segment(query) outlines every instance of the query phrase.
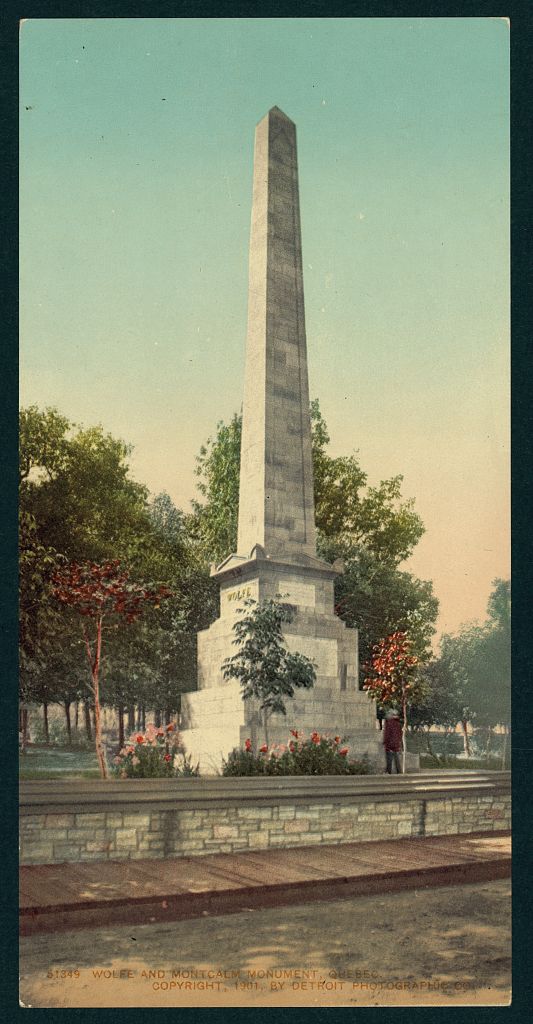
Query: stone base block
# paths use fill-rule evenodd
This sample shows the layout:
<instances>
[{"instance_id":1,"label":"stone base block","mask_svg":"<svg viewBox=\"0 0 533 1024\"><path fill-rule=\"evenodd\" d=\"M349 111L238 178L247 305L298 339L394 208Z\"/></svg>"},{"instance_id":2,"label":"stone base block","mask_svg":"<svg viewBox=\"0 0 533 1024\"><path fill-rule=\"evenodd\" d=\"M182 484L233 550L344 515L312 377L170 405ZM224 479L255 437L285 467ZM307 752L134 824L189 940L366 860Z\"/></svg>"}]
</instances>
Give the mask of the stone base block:
<instances>
[{"instance_id":1,"label":"stone base block","mask_svg":"<svg viewBox=\"0 0 533 1024\"><path fill-rule=\"evenodd\" d=\"M223 759L235 748L243 748L246 739L251 738L257 748L265 739L262 719L254 702L242 700L238 683L231 682L222 687L215 687L185 695L182 699L182 711L180 721L180 737L186 750L194 762L198 761L203 774L220 772ZM319 686L286 701L287 715L272 715L268 723L269 741L276 744L288 744L291 738L290 730L295 729L306 739L313 730L332 737L339 735L349 748L350 756L357 759L365 757L379 770L384 758L381 742L382 736L373 717L373 707L364 694L354 693L343 695L335 694Z\"/></svg>"}]
</instances>

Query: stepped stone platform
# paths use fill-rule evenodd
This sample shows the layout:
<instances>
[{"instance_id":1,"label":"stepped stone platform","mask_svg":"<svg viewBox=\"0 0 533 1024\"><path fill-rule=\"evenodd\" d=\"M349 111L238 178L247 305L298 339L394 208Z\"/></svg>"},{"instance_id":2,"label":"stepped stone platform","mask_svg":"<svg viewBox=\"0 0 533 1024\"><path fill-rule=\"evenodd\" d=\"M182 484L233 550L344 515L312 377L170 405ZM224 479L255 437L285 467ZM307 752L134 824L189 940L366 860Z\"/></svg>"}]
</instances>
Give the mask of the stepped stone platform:
<instances>
[{"instance_id":1,"label":"stepped stone platform","mask_svg":"<svg viewBox=\"0 0 533 1024\"><path fill-rule=\"evenodd\" d=\"M374 765L382 761L381 736L376 728L375 705L358 687L358 656L357 631L348 627L334 612L334 579L338 572L318 559L308 558L309 567L264 557L256 552L253 559L238 561L234 555L216 574L220 581L221 616L206 630L198 634L198 691L183 695L181 705L180 734L187 751L206 770L216 770L231 749L243 747L246 738L264 740L258 705L252 700L243 701L238 682L224 680L221 667L224 658L235 653L233 627L239 608L247 597L259 602L271 599L281 600L292 607L293 619L283 627L288 650L302 653L313 661L316 669L316 682L310 690L297 690L293 698L286 701L286 715L273 714L269 724L269 739L275 743L286 743L291 728L307 734L315 729L332 736L340 734L354 757L366 757ZM239 584L235 583L234 572L239 572Z\"/></svg>"},{"instance_id":2,"label":"stepped stone platform","mask_svg":"<svg viewBox=\"0 0 533 1024\"><path fill-rule=\"evenodd\" d=\"M289 850L258 851L155 861L117 862L28 866L20 868L20 930L22 935L98 927L108 924L149 923L232 913L249 908L279 906L412 889L493 880L511 875L510 835L508 831L346 844L316 848L300 847Z\"/></svg>"}]
</instances>

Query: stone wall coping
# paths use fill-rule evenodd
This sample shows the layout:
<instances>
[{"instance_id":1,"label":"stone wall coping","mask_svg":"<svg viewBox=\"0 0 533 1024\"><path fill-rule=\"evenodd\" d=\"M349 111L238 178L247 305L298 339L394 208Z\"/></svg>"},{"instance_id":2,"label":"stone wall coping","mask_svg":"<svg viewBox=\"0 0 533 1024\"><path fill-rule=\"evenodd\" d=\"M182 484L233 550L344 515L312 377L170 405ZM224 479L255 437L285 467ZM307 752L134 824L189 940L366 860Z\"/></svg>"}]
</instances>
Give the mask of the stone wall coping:
<instances>
[{"instance_id":1,"label":"stone wall coping","mask_svg":"<svg viewBox=\"0 0 533 1024\"><path fill-rule=\"evenodd\" d=\"M389 776L229 777L213 777L166 779L114 779L22 780L19 787L19 808L21 816L59 812L82 813L96 813L123 808L130 810L183 810L227 806L345 802L389 802L399 799L448 799L472 794L490 796L509 793L511 788L511 772L453 771L446 772L426 772L413 775Z\"/></svg>"}]
</instances>

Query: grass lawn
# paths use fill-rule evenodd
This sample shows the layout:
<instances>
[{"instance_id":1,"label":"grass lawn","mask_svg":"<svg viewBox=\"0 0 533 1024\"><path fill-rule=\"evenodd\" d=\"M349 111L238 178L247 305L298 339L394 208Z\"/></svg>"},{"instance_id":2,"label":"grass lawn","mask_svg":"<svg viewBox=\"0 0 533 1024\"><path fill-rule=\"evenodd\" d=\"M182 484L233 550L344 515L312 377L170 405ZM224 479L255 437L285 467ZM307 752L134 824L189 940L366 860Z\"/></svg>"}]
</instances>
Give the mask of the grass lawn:
<instances>
[{"instance_id":1,"label":"grass lawn","mask_svg":"<svg viewBox=\"0 0 533 1024\"><path fill-rule=\"evenodd\" d=\"M501 758L460 758L452 756L440 756L440 763L437 763L435 759L429 755L420 753L420 766L421 770L430 769L438 770L443 769L448 769L496 771L509 770L510 766L507 759L504 767Z\"/></svg>"},{"instance_id":2,"label":"grass lawn","mask_svg":"<svg viewBox=\"0 0 533 1024\"><path fill-rule=\"evenodd\" d=\"M95 752L91 750L63 747L28 746L25 756L19 756L19 779L90 778L100 778ZM428 754L421 754L420 759L421 771L431 769L437 771L448 768L468 770L501 770L501 759L492 759L487 763L486 759L475 758L467 759L451 757L446 758L445 763L437 764Z\"/></svg>"},{"instance_id":3,"label":"grass lawn","mask_svg":"<svg viewBox=\"0 0 533 1024\"><path fill-rule=\"evenodd\" d=\"M19 779L85 778L100 777L95 752L90 750L71 748L37 747L29 746L25 755L19 755Z\"/></svg>"}]
</instances>

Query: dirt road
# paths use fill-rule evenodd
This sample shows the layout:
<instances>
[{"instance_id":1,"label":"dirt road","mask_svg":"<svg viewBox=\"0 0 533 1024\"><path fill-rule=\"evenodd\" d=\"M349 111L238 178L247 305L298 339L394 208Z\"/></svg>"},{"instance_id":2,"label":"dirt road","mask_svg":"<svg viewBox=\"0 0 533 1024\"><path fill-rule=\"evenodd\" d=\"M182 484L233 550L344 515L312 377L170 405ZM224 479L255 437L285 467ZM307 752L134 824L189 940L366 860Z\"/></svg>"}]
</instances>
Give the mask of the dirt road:
<instances>
[{"instance_id":1,"label":"dirt road","mask_svg":"<svg viewBox=\"0 0 533 1024\"><path fill-rule=\"evenodd\" d=\"M32 1007L231 1006L327 1006L506 1005L510 1000L510 881L430 889L285 908L253 911L161 925L127 926L29 937L21 940L21 1002Z\"/></svg>"}]
</instances>

